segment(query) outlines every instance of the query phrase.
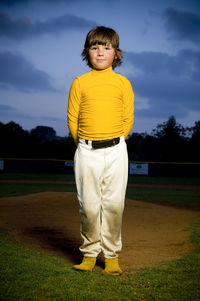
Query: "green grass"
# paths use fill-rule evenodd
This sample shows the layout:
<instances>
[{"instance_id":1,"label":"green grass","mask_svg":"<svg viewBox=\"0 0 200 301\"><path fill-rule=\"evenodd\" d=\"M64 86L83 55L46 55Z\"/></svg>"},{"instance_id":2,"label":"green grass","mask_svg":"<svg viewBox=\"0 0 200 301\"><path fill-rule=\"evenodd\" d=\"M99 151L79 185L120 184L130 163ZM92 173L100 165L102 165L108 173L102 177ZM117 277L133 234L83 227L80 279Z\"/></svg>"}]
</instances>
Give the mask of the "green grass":
<instances>
[{"instance_id":1,"label":"green grass","mask_svg":"<svg viewBox=\"0 0 200 301\"><path fill-rule=\"evenodd\" d=\"M129 186L127 189L127 197L136 200L141 200L163 204L175 205L193 207L200 207L200 190L196 190L172 189L161 188L143 187L133 187ZM37 183L0 183L0 197L4 197L24 195L29 194L42 192L49 191L58 191L65 192L70 191L75 192L76 190L75 183L74 185L64 184L59 184Z\"/></svg>"},{"instance_id":2,"label":"green grass","mask_svg":"<svg viewBox=\"0 0 200 301\"><path fill-rule=\"evenodd\" d=\"M0 197L3 197L16 196L29 194L43 192L47 191L51 191L60 192L58 191L65 192L73 192L77 191L75 185L65 184L60 184L32 183L0 183Z\"/></svg>"},{"instance_id":3,"label":"green grass","mask_svg":"<svg viewBox=\"0 0 200 301\"><path fill-rule=\"evenodd\" d=\"M124 301L128 300L139 301L200 301L200 222L190 226L191 237L190 238L195 247L192 253L186 255L177 260L162 264L155 268L129 269L125 271L122 277L102 276L99 269L92 273L81 273L73 270L68 263L64 259L42 253L20 245L13 241L5 231L0 231L0 300L5 301L44 301L48 300L61 301L85 300L90 301L102 300L107 301ZM170 189L139 187L129 187L127 191L127 196L134 199L155 202L170 203L182 206L189 205L194 207L200 204L200 196L199 191L192 190ZM0 183L1 196L12 196L32 193L44 191L75 191L75 185L51 184L46 184ZM63 175L58 175L57 180L62 180ZM190 178L186 183L195 184ZM36 180L38 175L31 175ZM53 179L51 174L48 180ZM154 179L148 179L154 182ZM46 175L43 179L47 179Z\"/></svg>"},{"instance_id":4,"label":"green grass","mask_svg":"<svg viewBox=\"0 0 200 301\"><path fill-rule=\"evenodd\" d=\"M136 184L160 184L181 185L200 185L200 176L199 178L195 178L189 177L188 178L182 177L161 177L139 176L129 176L129 183ZM61 181L74 181L74 175L72 174L46 174L40 173L42 174L20 173L6 173L2 172L1 174L0 172L0 180L25 180L23 179L30 180L42 180Z\"/></svg>"},{"instance_id":5,"label":"green grass","mask_svg":"<svg viewBox=\"0 0 200 301\"><path fill-rule=\"evenodd\" d=\"M0 173L0 180L25 180L23 179L30 180L41 180L60 181L74 181L74 175L72 174L47 174L39 173L41 174L23 173Z\"/></svg>"},{"instance_id":6,"label":"green grass","mask_svg":"<svg viewBox=\"0 0 200 301\"><path fill-rule=\"evenodd\" d=\"M160 177L142 176L129 176L128 182L132 184L153 184L160 185L164 184L169 185L200 185L200 176L199 178L185 177Z\"/></svg>"},{"instance_id":7,"label":"green grass","mask_svg":"<svg viewBox=\"0 0 200 301\"><path fill-rule=\"evenodd\" d=\"M128 300L143 301L141 300L179 301L200 300L200 223L193 226L191 238L196 247L193 253L187 255L178 260L174 260L163 267L138 269L134 269L126 270L122 277L110 276L102 276L98 270L92 273L82 273L75 271L66 263L64 259L44 254L20 245L12 241L8 234L0 230L0 238L1 242L0 249L0 300L11 301L35 301L52 300L63 301L83 300L91 301L99 300L113 301Z\"/></svg>"},{"instance_id":8,"label":"green grass","mask_svg":"<svg viewBox=\"0 0 200 301\"><path fill-rule=\"evenodd\" d=\"M189 189L191 190L177 189L156 188L146 187L128 187L127 190L127 197L131 199L137 200L141 200L151 202L153 202L161 204L174 205L182 207L185 206L193 208L194 207L199 207L200 210L200 190L195 190Z\"/></svg>"}]
</instances>

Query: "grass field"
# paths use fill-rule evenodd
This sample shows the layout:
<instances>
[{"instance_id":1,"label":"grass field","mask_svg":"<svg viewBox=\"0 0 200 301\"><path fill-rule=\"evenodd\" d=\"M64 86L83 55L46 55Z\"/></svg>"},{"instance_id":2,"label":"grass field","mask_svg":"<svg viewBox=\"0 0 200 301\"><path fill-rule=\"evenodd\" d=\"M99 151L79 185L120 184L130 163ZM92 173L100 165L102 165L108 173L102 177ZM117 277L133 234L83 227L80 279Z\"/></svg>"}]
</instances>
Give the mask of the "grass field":
<instances>
[{"instance_id":1,"label":"grass field","mask_svg":"<svg viewBox=\"0 0 200 301\"><path fill-rule=\"evenodd\" d=\"M0 182L0 197L5 196L15 196L46 191L76 191L75 185L69 184L60 184L60 182L74 181L74 175L50 174L10 174L0 173L0 180L14 180L18 181L22 180L39 181L55 181L55 183L12 183ZM154 202L182 206L200 208L200 190L188 189L187 190L178 188L169 189L169 188L140 187L128 186L127 193L127 197L137 200L141 200ZM133 184L148 185L152 184L169 185L183 185L186 187L192 185L196 185L200 186L200 178L180 178L150 177L140 176L136 177L132 176L133 177L129 177L129 184Z\"/></svg>"},{"instance_id":2,"label":"grass field","mask_svg":"<svg viewBox=\"0 0 200 301\"><path fill-rule=\"evenodd\" d=\"M5 301L31 301L54 300L58 301L67 300L85 300L89 301L102 300L135 300L141 301L145 300L176 301L200 301L200 221L190 226L190 238L195 247L191 253L184 256L177 260L162 264L158 267L154 268L148 268L132 269L126 270L122 277L104 276L97 272L91 273L81 273L74 271L71 267L67 265L65 260L61 258L48 255L17 244L11 238L3 229L0 232L0 300ZM200 206L200 190L186 189L139 187L128 187L127 196L131 198L153 202L168 203L178 206L188 206L195 208ZM75 191L75 185L60 184L36 183L0 183L0 196L11 196L34 193L44 191ZM165 178L131 177L130 183L147 184L167 184L200 185L200 179L182 178ZM74 180L72 176L62 175L46 175L0 174L0 179L15 180L45 180L68 181Z\"/></svg>"},{"instance_id":3,"label":"grass field","mask_svg":"<svg viewBox=\"0 0 200 301\"><path fill-rule=\"evenodd\" d=\"M129 176L129 183L144 184L168 184L179 185L177 184L184 185L200 185L200 176L199 178L195 178L189 177L188 178L182 177L160 177L138 176ZM2 173L4 172L0 173L0 180L42 180L63 181L74 181L74 175L70 174L33 174L25 173L27 174L21 173Z\"/></svg>"}]
</instances>

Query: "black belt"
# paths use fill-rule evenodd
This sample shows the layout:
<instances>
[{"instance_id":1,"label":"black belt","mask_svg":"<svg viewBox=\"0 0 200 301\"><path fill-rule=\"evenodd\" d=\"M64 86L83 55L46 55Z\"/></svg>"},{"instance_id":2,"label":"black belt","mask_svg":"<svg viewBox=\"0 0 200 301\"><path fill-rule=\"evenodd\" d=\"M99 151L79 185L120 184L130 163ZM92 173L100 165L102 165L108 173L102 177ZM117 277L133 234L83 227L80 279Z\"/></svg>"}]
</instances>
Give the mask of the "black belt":
<instances>
[{"instance_id":1,"label":"black belt","mask_svg":"<svg viewBox=\"0 0 200 301\"><path fill-rule=\"evenodd\" d=\"M97 149L110 147L115 145L119 144L120 140L119 136L118 138L109 139L107 140L91 141L92 147L92 148ZM85 140L86 144L88 144L88 140Z\"/></svg>"}]
</instances>

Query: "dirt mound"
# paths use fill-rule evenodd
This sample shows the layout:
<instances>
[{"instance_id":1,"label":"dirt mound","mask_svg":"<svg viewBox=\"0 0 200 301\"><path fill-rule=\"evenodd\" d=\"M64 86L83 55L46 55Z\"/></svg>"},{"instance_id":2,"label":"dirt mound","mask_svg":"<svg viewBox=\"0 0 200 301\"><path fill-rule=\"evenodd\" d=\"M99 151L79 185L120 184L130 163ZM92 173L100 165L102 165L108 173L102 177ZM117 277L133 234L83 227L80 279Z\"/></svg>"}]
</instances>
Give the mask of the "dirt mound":
<instances>
[{"instance_id":1,"label":"dirt mound","mask_svg":"<svg viewBox=\"0 0 200 301\"><path fill-rule=\"evenodd\" d=\"M81 259L81 255L78 248L81 243L79 230L80 226L79 209L77 198L75 193L67 192L45 192L23 196L4 198L0 198L0 227L8 230L18 242L25 244L31 247L61 256L71 263L78 263ZM141 201L137 201L126 199L126 203L123 221L122 237L123 239L123 249L120 258L120 263L123 268L152 266L157 264L158 262L171 260L179 257L183 254L188 252L193 248L189 240L189 232L184 230L193 222L196 220L199 213L194 211L158 205Z\"/></svg>"}]
</instances>

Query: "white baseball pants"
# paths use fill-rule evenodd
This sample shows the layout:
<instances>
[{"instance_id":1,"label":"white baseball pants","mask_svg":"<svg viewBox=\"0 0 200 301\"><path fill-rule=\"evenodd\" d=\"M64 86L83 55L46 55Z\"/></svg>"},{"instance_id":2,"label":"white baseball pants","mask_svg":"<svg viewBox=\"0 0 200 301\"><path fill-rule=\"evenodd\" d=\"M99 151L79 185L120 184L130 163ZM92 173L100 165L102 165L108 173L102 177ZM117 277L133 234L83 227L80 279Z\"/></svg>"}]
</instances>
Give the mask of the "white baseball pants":
<instances>
[{"instance_id":1,"label":"white baseball pants","mask_svg":"<svg viewBox=\"0 0 200 301\"><path fill-rule=\"evenodd\" d=\"M80 228L82 243L80 250L85 257L97 257L102 250L105 258L113 258L118 257L122 247L121 236L121 229L125 195L128 175L128 158L126 144L123 137L120 137L120 143L111 147L99 149L93 149L90 141L86 144L84 139L79 139L79 143L75 155L75 175L77 190L77 194L80 206L81 227Z\"/></svg>"}]
</instances>

